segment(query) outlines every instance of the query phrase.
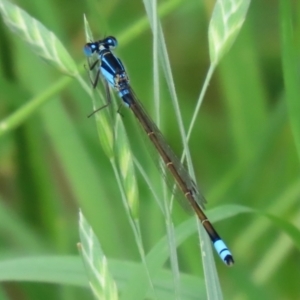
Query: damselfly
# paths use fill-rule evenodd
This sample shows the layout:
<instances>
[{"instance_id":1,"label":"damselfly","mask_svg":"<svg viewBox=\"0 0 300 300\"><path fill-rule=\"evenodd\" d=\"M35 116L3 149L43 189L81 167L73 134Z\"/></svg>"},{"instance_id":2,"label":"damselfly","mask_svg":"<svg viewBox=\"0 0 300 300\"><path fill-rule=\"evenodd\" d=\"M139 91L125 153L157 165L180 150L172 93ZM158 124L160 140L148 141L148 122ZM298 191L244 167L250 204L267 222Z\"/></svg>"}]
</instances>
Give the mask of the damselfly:
<instances>
[{"instance_id":1,"label":"damselfly","mask_svg":"<svg viewBox=\"0 0 300 300\"><path fill-rule=\"evenodd\" d=\"M123 101L126 106L130 108L153 144L160 156L167 169L173 177L177 185L195 212L210 238L217 252L222 260L229 266L233 265L234 261L231 253L206 216L203 211L203 206L205 202L205 198L200 191L197 186L170 147L160 131L150 117L146 113L129 84L129 79L121 60L114 55L112 49L117 46L117 41L114 37L110 36L105 39L85 44L84 50L85 54L89 57L96 53L99 57L90 67L91 70L99 65L96 77L92 83L95 89L101 75L104 77L106 85L111 87L117 91L119 96Z\"/></svg>"}]
</instances>

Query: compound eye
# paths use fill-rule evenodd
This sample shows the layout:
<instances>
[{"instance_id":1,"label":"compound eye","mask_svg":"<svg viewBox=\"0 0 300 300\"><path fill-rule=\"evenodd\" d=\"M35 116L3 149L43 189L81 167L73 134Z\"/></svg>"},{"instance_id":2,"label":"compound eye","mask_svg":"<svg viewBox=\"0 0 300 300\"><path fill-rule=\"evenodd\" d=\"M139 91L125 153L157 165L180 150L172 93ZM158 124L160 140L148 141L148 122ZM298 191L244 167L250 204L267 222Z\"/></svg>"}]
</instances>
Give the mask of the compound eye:
<instances>
[{"instance_id":1,"label":"compound eye","mask_svg":"<svg viewBox=\"0 0 300 300\"><path fill-rule=\"evenodd\" d=\"M98 48L98 47L96 43L87 43L84 47L84 49L83 50L85 55L87 56L91 56Z\"/></svg>"},{"instance_id":2,"label":"compound eye","mask_svg":"<svg viewBox=\"0 0 300 300\"><path fill-rule=\"evenodd\" d=\"M108 47L111 48L115 48L118 44L118 43L115 37L111 36L110 36L106 38L105 37L105 42Z\"/></svg>"}]
</instances>

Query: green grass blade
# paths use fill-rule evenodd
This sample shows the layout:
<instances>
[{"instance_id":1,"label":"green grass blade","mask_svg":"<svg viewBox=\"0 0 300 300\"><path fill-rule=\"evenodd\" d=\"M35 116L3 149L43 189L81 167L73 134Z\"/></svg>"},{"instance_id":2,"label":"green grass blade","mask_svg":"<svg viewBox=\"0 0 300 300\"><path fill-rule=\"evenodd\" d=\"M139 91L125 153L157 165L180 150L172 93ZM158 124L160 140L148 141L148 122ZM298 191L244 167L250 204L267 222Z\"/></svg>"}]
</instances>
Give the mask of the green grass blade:
<instances>
[{"instance_id":1,"label":"green grass blade","mask_svg":"<svg viewBox=\"0 0 300 300\"><path fill-rule=\"evenodd\" d=\"M137 184L136 177L131 149L129 147L129 143L125 129L122 121L120 116L118 115L116 119L115 130L115 137L118 142L115 145L115 151L118 162L121 178L126 196L127 202L133 219L139 219L139 201L138 188Z\"/></svg>"},{"instance_id":2,"label":"green grass blade","mask_svg":"<svg viewBox=\"0 0 300 300\"><path fill-rule=\"evenodd\" d=\"M218 0L215 5L209 25L208 38L209 36L209 49L211 64L208 71L202 88L188 129L187 140L189 139L197 118L201 106L208 87L216 67L226 52L228 52L235 40L244 22L248 8L250 4L250 0L224 0L222 1Z\"/></svg>"},{"instance_id":3,"label":"green grass blade","mask_svg":"<svg viewBox=\"0 0 300 300\"><path fill-rule=\"evenodd\" d=\"M23 39L36 54L60 71L71 76L78 74L77 68L75 63L62 44L55 35L54 33L49 30L37 20L29 15L29 14L17 6L5 0L1 0L0 5L0 11L4 21L9 28L18 36Z\"/></svg>"},{"instance_id":4,"label":"green grass blade","mask_svg":"<svg viewBox=\"0 0 300 300\"><path fill-rule=\"evenodd\" d=\"M178 124L184 149L187 159L187 164L192 177L195 177L191 158L189 149L186 140L186 135L184 127L181 113L181 109L180 109L174 81L171 68L171 65L163 32L160 22L156 25L157 31L158 41L158 46L159 56L164 73L166 80L170 93L174 110L176 115L176 119ZM152 30L153 30L152 7L149 2L144 0L146 11L149 19Z\"/></svg>"},{"instance_id":5,"label":"green grass blade","mask_svg":"<svg viewBox=\"0 0 300 300\"><path fill-rule=\"evenodd\" d=\"M293 16L294 12L293 10L291 1L287 0L281 0L280 3L281 40L282 58L283 71L286 94L289 114L291 125L298 154L300 160L300 119L299 115L300 109L300 103L299 99L300 91L299 87L300 79L299 68L298 64L299 58L299 53L296 47L296 42L297 38L294 31L293 24Z\"/></svg>"},{"instance_id":6,"label":"green grass blade","mask_svg":"<svg viewBox=\"0 0 300 300\"><path fill-rule=\"evenodd\" d=\"M226 52L229 50L236 38L244 22L247 11L250 4L250 0L218 0L215 5L212 16L209 26L209 39L210 59L212 65L217 65Z\"/></svg>"},{"instance_id":7,"label":"green grass blade","mask_svg":"<svg viewBox=\"0 0 300 300\"><path fill-rule=\"evenodd\" d=\"M43 256L37 257L18 258L0 261L0 282L14 281L41 282L56 284L74 285L80 287L88 287L88 282L86 279L84 267L79 257L69 256ZM189 300L198 299L204 292L204 281L200 278L185 274L182 274L182 281L181 298ZM136 271L140 264L115 260L110 260L110 268L119 285L121 286L121 291L130 278L130 274ZM166 270L162 270L156 275L155 283L158 293L159 299L173 299L173 283L171 277L170 271ZM146 295L150 299L156 298L155 296L151 291Z\"/></svg>"},{"instance_id":8,"label":"green grass blade","mask_svg":"<svg viewBox=\"0 0 300 300\"><path fill-rule=\"evenodd\" d=\"M159 48L166 48L164 44L164 38L162 32L161 25L158 18L157 9L157 4L156 0L154 1L144 1L145 8L150 22L153 34L153 66L154 98L153 100L155 108L157 125L159 126L160 122L160 104L159 65ZM175 237L174 232L174 226L173 222L171 218L171 214L169 201L167 198L167 193L164 193L164 213L166 220L166 228L168 240L168 245L170 253L170 260L173 277L174 298L179 300L180 288L180 275L177 252ZM171 71L165 68L165 73L168 74L167 78L170 86L174 87L174 84L172 77ZM166 54L165 58L161 57L162 60L169 60ZM162 179L162 187L166 189L166 187ZM174 99L174 103L177 102L176 96ZM176 95L174 88L174 95ZM162 51L167 54L167 52Z\"/></svg>"},{"instance_id":9,"label":"green grass blade","mask_svg":"<svg viewBox=\"0 0 300 300\"><path fill-rule=\"evenodd\" d=\"M44 91L30 99L22 106L16 111L10 115L0 122L0 137L5 134L15 129L19 126L36 111L52 97L56 95L72 81L71 77L66 77L59 80L52 85Z\"/></svg>"},{"instance_id":10,"label":"green grass blade","mask_svg":"<svg viewBox=\"0 0 300 300\"><path fill-rule=\"evenodd\" d=\"M10 259L2 259L0 262L0 281L22 281L27 282L31 281L36 282L42 282L72 285L86 287L88 286L88 282L86 278L85 271L82 262L79 257L71 256L36 256L32 257L26 257Z\"/></svg>"},{"instance_id":11,"label":"green grass blade","mask_svg":"<svg viewBox=\"0 0 300 300\"><path fill-rule=\"evenodd\" d=\"M162 268L169 258L168 237L163 237L151 250L147 255L147 264L149 267L149 272L154 276ZM135 273L131 273L131 278L122 295L124 298L121 299L144 299L149 287L147 279L142 269L140 267ZM220 207L216 210L208 211L207 215L212 222L225 219L227 217L252 212L252 210L243 206L231 205L229 206ZM195 217L191 217L191 218L177 226L175 229L175 239L177 247L181 245L186 239L197 232L197 226L195 226ZM219 284L215 277L205 277L210 279L211 282L206 282L206 292L210 295L220 295L219 290L215 291L211 290ZM210 275L214 276L212 267L210 267L210 272L206 275L210 276ZM211 248L210 241L207 247L210 250L206 253L213 253L209 247ZM136 282L140 282L137 289ZM225 215L222 211L226 211ZM207 260L211 260L210 256ZM205 298L205 295L201 296Z\"/></svg>"},{"instance_id":12,"label":"green grass blade","mask_svg":"<svg viewBox=\"0 0 300 300\"><path fill-rule=\"evenodd\" d=\"M80 238L81 242L79 248L87 270L90 284L92 290L94 294L97 299L109 299L113 300L118 298L117 286L109 270L107 258L106 257L102 250L98 240L89 224L85 219L81 211L79 215L79 220Z\"/></svg>"}]
</instances>

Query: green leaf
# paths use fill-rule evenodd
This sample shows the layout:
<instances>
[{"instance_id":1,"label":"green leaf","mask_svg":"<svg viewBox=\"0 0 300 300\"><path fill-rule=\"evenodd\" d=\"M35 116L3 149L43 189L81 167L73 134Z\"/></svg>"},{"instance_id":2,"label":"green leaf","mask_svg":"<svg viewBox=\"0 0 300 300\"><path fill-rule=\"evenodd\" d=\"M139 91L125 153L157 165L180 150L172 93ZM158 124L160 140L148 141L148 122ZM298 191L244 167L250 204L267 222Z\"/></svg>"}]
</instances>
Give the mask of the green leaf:
<instances>
[{"instance_id":1,"label":"green leaf","mask_svg":"<svg viewBox=\"0 0 300 300\"><path fill-rule=\"evenodd\" d=\"M147 278L143 269L141 267L131 274L131 278L122 295L123 299L144 299L147 291L149 288L149 283ZM164 265L168 260L170 255L168 247L168 237L163 237L148 253L146 259L150 274L156 274ZM206 213L211 222L222 220L228 217L241 214L242 213L248 213L253 211L247 207L238 205L224 205ZM195 217L191 217L186 221L182 223L175 228L175 236L176 246L179 247L184 241L197 232L197 226L195 226ZM206 288L210 289L211 287L219 284L219 281L214 279L213 282L206 282ZM213 273L211 269L208 273L210 281L212 273ZM136 285L136 281L140 281L138 287ZM221 211L226 211L224 216ZM212 253L211 249L208 253ZM214 293L213 290L210 294Z\"/></svg>"},{"instance_id":2,"label":"green leaf","mask_svg":"<svg viewBox=\"0 0 300 300\"><path fill-rule=\"evenodd\" d=\"M130 210L133 218L136 219L139 217L138 209L139 207L138 193L138 189L135 172L133 161L132 153L130 147L126 132L122 120L119 114L116 119L115 134L116 140L118 141L115 145L116 157L118 161L120 173L124 189Z\"/></svg>"},{"instance_id":3,"label":"green leaf","mask_svg":"<svg viewBox=\"0 0 300 300\"><path fill-rule=\"evenodd\" d=\"M72 256L41 256L40 257L14 258L0 261L0 281L23 281L40 282L56 284L74 285L80 287L89 287L87 282L82 263L78 257ZM173 288L173 281L169 270L160 270L155 278L156 294L155 296L151 290L147 295L149 299L155 299L156 295L160 299L174 299ZM182 279L181 294L182 299L199 299L199 295L204 295L204 280L198 277L185 274L181 274ZM136 271L141 266L138 263L114 260L110 260L110 265L114 275L118 278L121 288L120 292L122 292L122 286L126 285L132 273Z\"/></svg>"},{"instance_id":4,"label":"green leaf","mask_svg":"<svg viewBox=\"0 0 300 300\"><path fill-rule=\"evenodd\" d=\"M67 256L42 256L38 257L28 257L4 259L0 262L0 281L26 281L65 284L85 287L88 285L82 264L77 257Z\"/></svg>"},{"instance_id":5,"label":"green leaf","mask_svg":"<svg viewBox=\"0 0 300 300\"><path fill-rule=\"evenodd\" d=\"M288 106L289 116L291 124L295 142L297 148L298 154L298 158L300 158L300 119L299 115L300 111L300 103L299 99L300 91L299 85L300 81L299 66L299 53L296 44L298 37L296 29L293 28L293 13L291 2L286 0L280 0L281 34L282 60L284 80L286 95L286 99Z\"/></svg>"},{"instance_id":6,"label":"green leaf","mask_svg":"<svg viewBox=\"0 0 300 300\"><path fill-rule=\"evenodd\" d=\"M92 290L97 299L118 299L118 293L116 284L111 275L109 271L107 259L102 250L97 238L94 233L92 229L85 219L82 213L80 211L79 218L79 223L80 235L81 243L79 248L83 259L85 263L86 269L88 273L90 284Z\"/></svg>"},{"instance_id":7,"label":"green leaf","mask_svg":"<svg viewBox=\"0 0 300 300\"><path fill-rule=\"evenodd\" d=\"M211 20L209 26L209 39L210 59L212 65L217 65L221 59L224 54L229 50L237 36L244 22L247 11L250 4L250 0L218 0L214 8Z\"/></svg>"},{"instance_id":8,"label":"green leaf","mask_svg":"<svg viewBox=\"0 0 300 300\"><path fill-rule=\"evenodd\" d=\"M54 33L49 30L38 21L23 10L17 6L5 0L0 0L0 12L7 27L26 42L35 53L47 62L62 72L74 77L78 73L77 68L75 63L62 44L57 38Z\"/></svg>"}]
</instances>

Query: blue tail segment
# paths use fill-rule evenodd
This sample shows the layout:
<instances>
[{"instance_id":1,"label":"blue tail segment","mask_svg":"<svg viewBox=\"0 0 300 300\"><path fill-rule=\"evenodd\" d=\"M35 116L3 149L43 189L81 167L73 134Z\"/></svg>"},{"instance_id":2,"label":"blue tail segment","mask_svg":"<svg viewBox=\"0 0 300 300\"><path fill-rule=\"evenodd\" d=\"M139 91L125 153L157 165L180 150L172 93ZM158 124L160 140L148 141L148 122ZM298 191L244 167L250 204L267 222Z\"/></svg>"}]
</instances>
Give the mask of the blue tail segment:
<instances>
[{"instance_id":1,"label":"blue tail segment","mask_svg":"<svg viewBox=\"0 0 300 300\"><path fill-rule=\"evenodd\" d=\"M226 245L223 241L223 240L220 239L216 241L213 244L215 248L215 249L219 255L222 260L223 260L226 265L231 266L235 263L234 262L233 257L231 253L228 249Z\"/></svg>"}]
</instances>

